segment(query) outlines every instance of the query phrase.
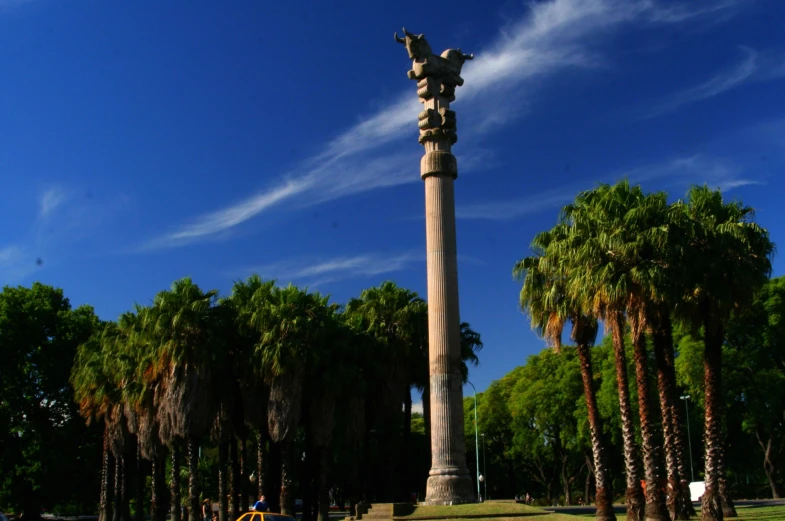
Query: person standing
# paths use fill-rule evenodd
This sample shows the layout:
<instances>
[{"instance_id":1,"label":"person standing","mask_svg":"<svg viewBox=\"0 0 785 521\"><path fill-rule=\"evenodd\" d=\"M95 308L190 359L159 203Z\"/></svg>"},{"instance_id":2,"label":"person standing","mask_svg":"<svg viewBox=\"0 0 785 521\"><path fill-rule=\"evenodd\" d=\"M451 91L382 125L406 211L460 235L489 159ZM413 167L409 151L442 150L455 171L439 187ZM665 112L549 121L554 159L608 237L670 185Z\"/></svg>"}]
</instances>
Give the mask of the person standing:
<instances>
[{"instance_id":1,"label":"person standing","mask_svg":"<svg viewBox=\"0 0 785 521\"><path fill-rule=\"evenodd\" d=\"M202 516L204 521L212 521L212 509L209 498L206 498L202 505Z\"/></svg>"},{"instance_id":2,"label":"person standing","mask_svg":"<svg viewBox=\"0 0 785 521\"><path fill-rule=\"evenodd\" d=\"M266 499L264 495L261 495L259 500L254 504L252 508L254 511L261 512L265 512L269 511L269 507L265 499Z\"/></svg>"}]
</instances>

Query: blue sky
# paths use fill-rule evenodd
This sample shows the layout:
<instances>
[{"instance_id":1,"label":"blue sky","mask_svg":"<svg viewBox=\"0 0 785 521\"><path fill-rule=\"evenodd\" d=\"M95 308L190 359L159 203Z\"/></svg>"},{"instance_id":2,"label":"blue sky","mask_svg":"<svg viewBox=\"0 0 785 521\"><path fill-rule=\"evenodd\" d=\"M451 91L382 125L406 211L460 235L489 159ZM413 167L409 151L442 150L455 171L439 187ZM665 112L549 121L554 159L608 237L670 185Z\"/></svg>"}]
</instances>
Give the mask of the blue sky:
<instances>
[{"instance_id":1,"label":"blue sky","mask_svg":"<svg viewBox=\"0 0 785 521\"><path fill-rule=\"evenodd\" d=\"M666 189L676 199L693 183L709 183L757 208L757 219L782 243L785 148L785 1L713 0L690 2L643 0L590 0L451 2L430 19L419 2L326 1L322 2L211 2L0 0L0 196L0 284L29 284L36 280L62 287L74 304L90 303L108 320L186 275L227 295L233 281L254 273L319 289L341 302L388 278L425 295L424 192L419 170L416 118L419 108L405 50L391 36L402 27L425 34L436 52L456 46L477 56L463 68L466 84L457 92L459 178L456 182L461 317L481 333L486 347L471 378L480 390L543 347L517 306L519 285L510 277L513 262L526 254L533 234L554 224L559 208L580 190L627 176L650 190ZM777 258L774 274L783 275L783 262Z\"/></svg>"}]
</instances>

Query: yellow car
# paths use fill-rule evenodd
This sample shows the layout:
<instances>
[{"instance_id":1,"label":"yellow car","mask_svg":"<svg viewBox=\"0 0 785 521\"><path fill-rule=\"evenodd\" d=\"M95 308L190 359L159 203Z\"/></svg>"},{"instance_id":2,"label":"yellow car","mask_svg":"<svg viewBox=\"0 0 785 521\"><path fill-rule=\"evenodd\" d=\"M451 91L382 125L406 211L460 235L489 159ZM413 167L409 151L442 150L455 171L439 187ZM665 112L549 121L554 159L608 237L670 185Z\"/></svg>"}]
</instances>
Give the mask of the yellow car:
<instances>
[{"instance_id":1,"label":"yellow car","mask_svg":"<svg viewBox=\"0 0 785 521\"><path fill-rule=\"evenodd\" d=\"M293 517L286 515L276 513L264 512L252 512L254 511L243 514L235 521L297 521Z\"/></svg>"}]
</instances>

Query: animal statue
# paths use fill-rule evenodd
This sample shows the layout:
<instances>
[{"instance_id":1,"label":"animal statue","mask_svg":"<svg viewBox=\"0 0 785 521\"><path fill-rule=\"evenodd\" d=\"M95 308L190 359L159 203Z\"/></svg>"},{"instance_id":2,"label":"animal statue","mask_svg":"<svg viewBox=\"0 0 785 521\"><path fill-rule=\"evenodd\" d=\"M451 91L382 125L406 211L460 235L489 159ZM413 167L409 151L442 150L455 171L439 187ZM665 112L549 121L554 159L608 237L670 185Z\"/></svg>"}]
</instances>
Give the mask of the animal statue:
<instances>
[{"instance_id":1,"label":"animal statue","mask_svg":"<svg viewBox=\"0 0 785 521\"><path fill-rule=\"evenodd\" d=\"M416 35L403 28L404 37L399 37L396 31L394 35L395 41L405 45L410 58L413 62L413 68L407 74L410 79L422 80L427 77L432 77L439 80L444 84L451 86L462 86L464 81L460 76L462 67L466 60L472 60L474 55L462 53L460 49L448 49L439 56L435 55L423 34Z\"/></svg>"}]
</instances>

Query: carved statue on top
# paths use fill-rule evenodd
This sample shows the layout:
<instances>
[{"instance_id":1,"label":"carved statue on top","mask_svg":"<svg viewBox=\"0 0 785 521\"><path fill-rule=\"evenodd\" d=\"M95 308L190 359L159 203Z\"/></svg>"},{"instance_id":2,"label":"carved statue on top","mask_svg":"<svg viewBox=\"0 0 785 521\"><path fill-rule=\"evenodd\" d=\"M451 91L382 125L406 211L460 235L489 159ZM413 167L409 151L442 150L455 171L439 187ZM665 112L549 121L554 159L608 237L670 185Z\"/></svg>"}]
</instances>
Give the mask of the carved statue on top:
<instances>
[{"instance_id":1,"label":"carved statue on top","mask_svg":"<svg viewBox=\"0 0 785 521\"><path fill-rule=\"evenodd\" d=\"M430 77L440 81L454 93L454 86L462 86L464 81L460 76L461 69L466 60L472 60L474 55L462 53L460 49L448 49L439 56L435 55L423 34L416 35L409 32L404 28L403 32L405 37L401 38L395 32L394 37L397 42L404 44L409 54L409 58L413 60L413 69L406 73L410 79L420 80Z\"/></svg>"}]
</instances>

